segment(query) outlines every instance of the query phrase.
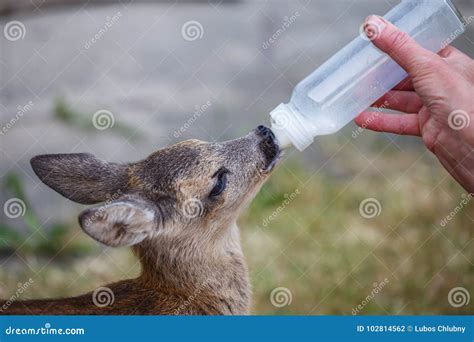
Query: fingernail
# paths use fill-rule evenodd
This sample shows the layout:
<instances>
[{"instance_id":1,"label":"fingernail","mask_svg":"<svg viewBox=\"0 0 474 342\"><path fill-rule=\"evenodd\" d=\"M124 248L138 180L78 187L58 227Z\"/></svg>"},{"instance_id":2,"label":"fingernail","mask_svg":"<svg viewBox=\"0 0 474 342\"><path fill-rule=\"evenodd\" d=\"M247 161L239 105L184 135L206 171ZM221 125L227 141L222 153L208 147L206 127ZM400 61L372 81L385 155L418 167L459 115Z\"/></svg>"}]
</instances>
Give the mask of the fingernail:
<instances>
[{"instance_id":1,"label":"fingernail","mask_svg":"<svg viewBox=\"0 0 474 342\"><path fill-rule=\"evenodd\" d=\"M386 26L385 20L381 17L377 15L372 15L368 17L367 17L365 21L364 22L364 31L366 35L369 40L373 40L377 38L381 33Z\"/></svg>"}]
</instances>

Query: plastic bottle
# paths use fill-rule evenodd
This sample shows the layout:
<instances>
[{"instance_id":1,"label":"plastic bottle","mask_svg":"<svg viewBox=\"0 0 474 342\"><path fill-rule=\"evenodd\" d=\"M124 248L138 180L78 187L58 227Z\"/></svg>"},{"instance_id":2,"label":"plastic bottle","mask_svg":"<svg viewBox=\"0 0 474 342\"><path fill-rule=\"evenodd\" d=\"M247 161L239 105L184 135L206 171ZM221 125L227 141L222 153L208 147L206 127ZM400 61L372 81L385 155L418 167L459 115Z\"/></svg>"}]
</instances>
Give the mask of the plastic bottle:
<instances>
[{"instance_id":1,"label":"plastic bottle","mask_svg":"<svg viewBox=\"0 0 474 342\"><path fill-rule=\"evenodd\" d=\"M387 55L375 47L361 29L361 34L302 81L294 88L290 102L286 104L282 103L270 113L272 120L272 128L282 148L292 145L301 151L311 144L315 136L330 134L339 130L407 76L406 72ZM464 32L466 24L462 16L450 0L404 0L387 13L384 17L411 36L422 46L436 53Z\"/></svg>"}]
</instances>

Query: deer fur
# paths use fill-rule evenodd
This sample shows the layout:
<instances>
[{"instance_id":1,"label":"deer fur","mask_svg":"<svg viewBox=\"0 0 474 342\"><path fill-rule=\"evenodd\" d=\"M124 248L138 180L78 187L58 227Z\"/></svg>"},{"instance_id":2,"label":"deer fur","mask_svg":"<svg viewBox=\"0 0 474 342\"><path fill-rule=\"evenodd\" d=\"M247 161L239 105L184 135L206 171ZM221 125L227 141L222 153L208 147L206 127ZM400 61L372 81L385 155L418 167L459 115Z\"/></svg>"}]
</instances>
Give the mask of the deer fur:
<instances>
[{"instance_id":1,"label":"deer fur","mask_svg":"<svg viewBox=\"0 0 474 342\"><path fill-rule=\"evenodd\" d=\"M89 154L56 154L35 156L30 163L41 181L65 197L81 204L101 204L83 211L79 216L79 222L85 233L103 244L114 247L131 246L141 265L141 274L137 278L119 281L79 296L69 298L16 301L9 303L0 301L1 314L95 314L214 315L249 314L251 302L251 292L246 263L241 249L239 231L236 222L239 213L254 197L273 169L281 153L272 132L266 127L260 126L244 137L221 143L209 143L196 140L189 140L157 151L145 159L134 163L120 164L105 162ZM220 190L224 177L225 189L215 197L216 189ZM109 295L108 302L103 305L103 296Z\"/></svg>"}]
</instances>

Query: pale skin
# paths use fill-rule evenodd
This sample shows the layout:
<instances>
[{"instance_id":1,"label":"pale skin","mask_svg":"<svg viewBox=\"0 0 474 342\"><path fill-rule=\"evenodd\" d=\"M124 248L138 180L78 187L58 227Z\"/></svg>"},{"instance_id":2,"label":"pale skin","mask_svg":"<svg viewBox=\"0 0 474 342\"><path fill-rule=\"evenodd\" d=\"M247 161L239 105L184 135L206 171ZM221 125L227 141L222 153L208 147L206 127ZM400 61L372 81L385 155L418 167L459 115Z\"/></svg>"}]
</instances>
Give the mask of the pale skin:
<instances>
[{"instance_id":1,"label":"pale skin","mask_svg":"<svg viewBox=\"0 0 474 342\"><path fill-rule=\"evenodd\" d=\"M358 125L374 131L417 136L421 137L425 145L438 159L443 166L465 190L474 194L474 60L453 47L448 46L436 55L418 45L413 39L379 16L369 16L365 22L365 32L375 46L391 56L410 76L376 102L373 107L379 107L384 103L384 107L402 112L402 114L391 114L372 111L365 111L358 116L355 121Z\"/></svg>"}]
</instances>

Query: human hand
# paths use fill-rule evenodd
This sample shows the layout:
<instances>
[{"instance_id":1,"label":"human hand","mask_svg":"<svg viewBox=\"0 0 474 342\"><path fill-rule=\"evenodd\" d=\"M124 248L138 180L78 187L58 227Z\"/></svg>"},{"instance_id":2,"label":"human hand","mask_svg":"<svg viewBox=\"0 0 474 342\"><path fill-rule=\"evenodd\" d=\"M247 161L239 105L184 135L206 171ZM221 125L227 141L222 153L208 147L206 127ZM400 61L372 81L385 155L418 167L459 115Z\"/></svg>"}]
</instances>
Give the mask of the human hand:
<instances>
[{"instance_id":1,"label":"human hand","mask_svg":"<svg viewBox=\"0 0 474 342\"><path fill-rule=\"evenodd\" d=\"M474 193L474 60L449 45L437 55L423 48L406 34L384 19L375 15L367 18L364 25L365 31L376 47L385 52L407 71L409 77L394 88L375 103L373 107L381 107L400 111L404 114L392 114L370 111L365 111L358 116L355 121L361 127L376 131L420 136L428 149L435 154L443 166L467 191Z\"/></svg>"}]
</instances>

